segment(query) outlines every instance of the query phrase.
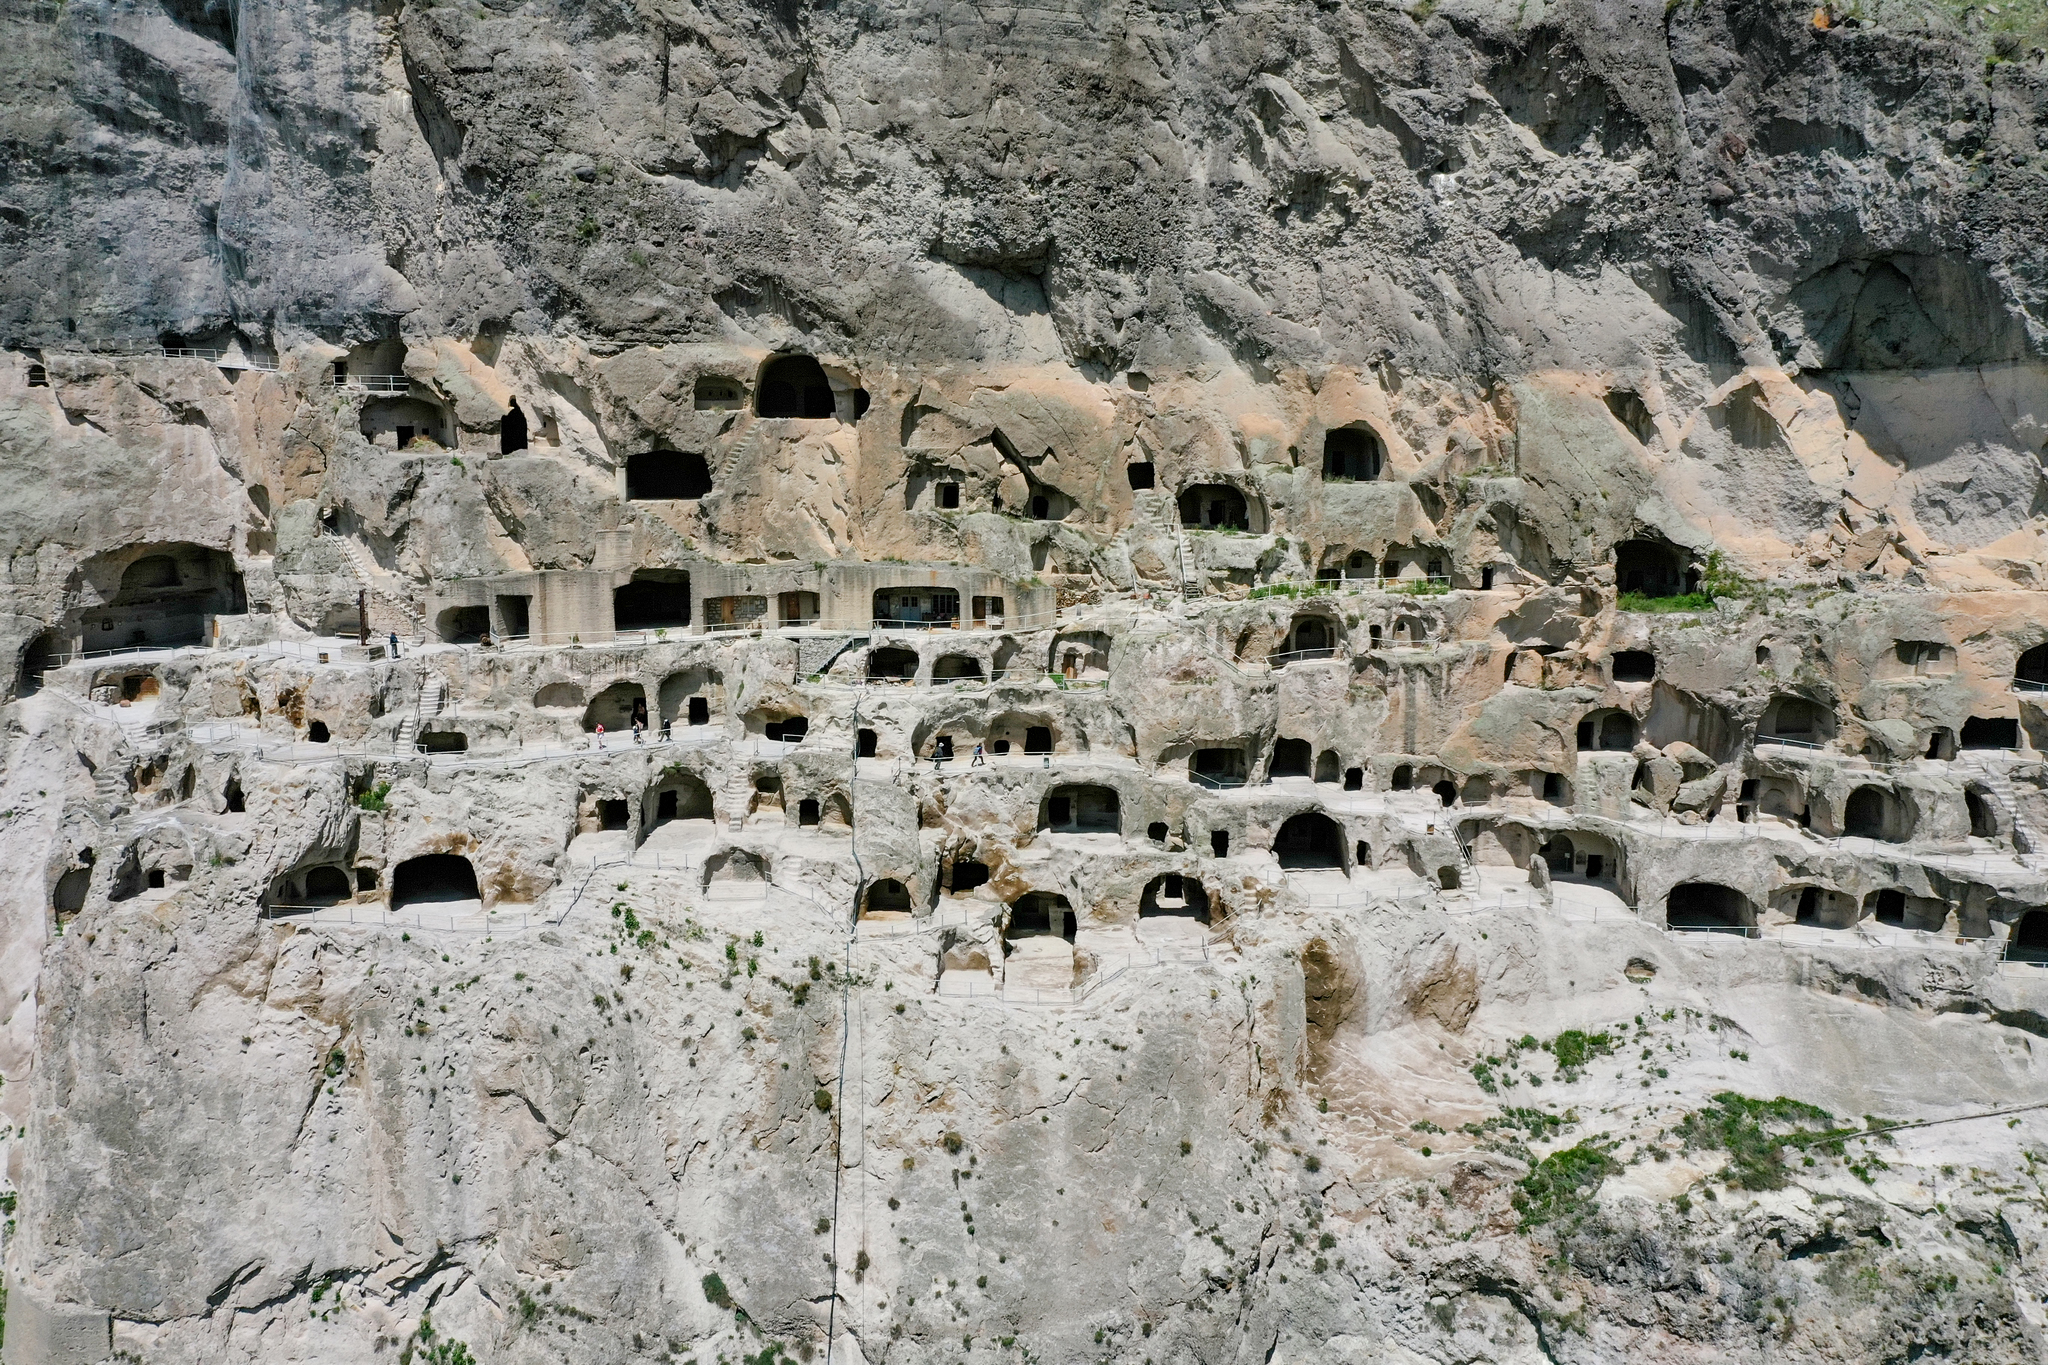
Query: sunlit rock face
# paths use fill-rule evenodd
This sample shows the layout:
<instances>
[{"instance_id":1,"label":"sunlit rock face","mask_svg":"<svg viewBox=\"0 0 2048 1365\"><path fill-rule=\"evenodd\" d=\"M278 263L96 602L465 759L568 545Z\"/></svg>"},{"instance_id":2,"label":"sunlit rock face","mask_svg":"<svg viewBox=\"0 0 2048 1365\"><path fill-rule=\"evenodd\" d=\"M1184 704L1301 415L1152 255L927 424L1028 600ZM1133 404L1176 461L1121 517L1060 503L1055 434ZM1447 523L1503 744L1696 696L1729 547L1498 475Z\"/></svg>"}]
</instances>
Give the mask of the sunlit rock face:
<instances>
[{"instance_id":1,"label":"sunlit rock face","mask_svg":"<svg viewBox=\"0 0 2048 1365\"><path fill-rule=\"evenodd\" d=\"M160 3L23 6L7 23L0 233L0 859L0 1106L8 1365L219 1362L1469 1362L2029 1360L2042 1355L2048 1071L2048 648L2043 21L2039 6L1451 4L994 9Z\"/></svg>"}]
</instances>

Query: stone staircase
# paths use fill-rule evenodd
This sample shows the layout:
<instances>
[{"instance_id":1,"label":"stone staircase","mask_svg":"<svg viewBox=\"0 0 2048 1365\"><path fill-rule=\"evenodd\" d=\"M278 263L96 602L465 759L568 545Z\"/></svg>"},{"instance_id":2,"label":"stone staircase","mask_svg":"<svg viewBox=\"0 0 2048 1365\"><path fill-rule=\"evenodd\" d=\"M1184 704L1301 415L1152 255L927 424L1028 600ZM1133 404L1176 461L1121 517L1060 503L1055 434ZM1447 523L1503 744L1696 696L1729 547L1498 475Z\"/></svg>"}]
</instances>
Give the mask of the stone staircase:
<instances>
[{"instance_id":1,"label":"stone staircase","mask_svg":"<svg viewBox=\"0 0 2048 1365\"><path fill-rule=\"evenodd\" d=\"M424 615L397 589L384 582L389 576L376 568L362 548L353 540L344 536L334 535L329 537L338 545L352 575L365 591L396 609L410 624L412 637L417 640L424 637Z\"/></svg>"},{"instance_id":2,"label":"stone staircase","mask_svg":"<svg viewBox=\"0 0 2048 1365\"><path fill-rule=\"evenodd\" d=\"M96 801L116 816L125 813L130 795L129 785L125 771L109 763L95 770L93 780Z\"/></svg>"},{"instance_id":3,"label":"stone staircase","mask_svg":"<svg viewBox=\"0 0 2048 1365\"><path fill-rule=\"evenodd\" d=\"M713 489L722 492L731 487L731 482L757 443L764 426L762 420L748 416L741 419L747 424L743 433L721 460L713 478Z\"/></svg>"},{"instance_id":4,"label":"stone staircase","mask_svg":"<svg viewBox=\"0 0 2048 1365\"><path fill-rule=\"evenodd\" d=\"M1996 798L2003 807L2011 822L2015 850L2021 853L2035 853L2043 850L2043 841L2023 816L2023 810L2009 776L2004 770L1986 765L1978 769L1980 786Z\"/></svg>"},{"instance_id":5,"label":"stone staircase","mask_svg":"<svg viewBox=\"0 0 2048 1365\"><path fill-rule=\"evenodd\" d=\"M395 739L399 748L404 749L412 747L425 723L439 716L445 707L447 692L445 681L438 674L429 674L422 685L414 712L401 721Z\"/></svg>"},{"instance_id":6,"label":"stone staircase","mask_svg":"<svg viewBox=\"0 0 2048 1365\"><path fill-rule=\"evenodd\" d=\"M729 776L722 793L729 832L736 834L743 831L746 815L754 793L753 785L748 772L743 766L736 765Z\"/></svg>"}]
</instances>

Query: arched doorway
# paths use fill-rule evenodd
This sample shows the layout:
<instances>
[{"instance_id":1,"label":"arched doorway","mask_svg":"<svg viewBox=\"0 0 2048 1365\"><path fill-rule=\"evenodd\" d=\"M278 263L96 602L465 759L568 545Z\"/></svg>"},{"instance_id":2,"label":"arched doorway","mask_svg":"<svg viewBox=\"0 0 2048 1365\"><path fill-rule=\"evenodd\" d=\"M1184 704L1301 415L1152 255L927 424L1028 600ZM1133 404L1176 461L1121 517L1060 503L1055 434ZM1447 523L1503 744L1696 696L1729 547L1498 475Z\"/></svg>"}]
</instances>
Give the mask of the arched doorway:
<instances>
[{"instance_id":1,"label":"arched doorway","mask_svg":"<svg viewBox=\"0 0 2048 1365\"><path fill-rule=\"evenodd\" d=\"M1855 788L1844 807L1843 828L1845 836L1892 842L1904 842L1910 833L1910 820L1903 804L1893 792L1871 785Z\"/></svg>"},{"instance_id":2,"label":"arched doorway","mask_svg":"<svg viewBox=\"0 0 2048 1365\"><path fill-rule=\"evenodd\" d=\"M1179 873L1167 873L1153 879L1141 895L1139 914L1141 918L1166 916L1189 919L1202 923L1209 923L1209 896L1198 879Z\"/></svg>"},{"instance_id":3,"label":"arched doorway","mask_svg":"<svg viewBox=\"0 0 2048 1365\"><path fill-rule=\"evenodd\" d=\"M2014 679L2016 689L2030 691L2048 690L2048 642L2027 649L2019 658L2016 665Z\"/></svg>"},{"instance_id":4,"label":"arched doorway","mask_svg":"<svg viewBox=\"0 0 2048 1365\"><path fill-rule=\"evenodd\" d=\"M663 777L642 799L642 816L644 828L649 831L677 821L711 821L714 817L713 797L707 783L695 773L673 772Z\"/></svg>"},{"instance_id":5,"label":"arched doorway","mask_svg":"<svg viewBox=\"0 0 2048 1365\"><path fill-rule=\"evenodd\" d=\"M637 682L621 681L612 684L590 701L584 712L582 727L586 732L593 732L600 724L607 732L617 733L629 730L637 713L645 721L646 709L644 689Z\"/></svg>"},{"instance_id":6,"label":"arched doorway","mask_svg":"<svg viewBox=\"0 0 2048 1365\"><path fill-rule=\"evenodd\" d=\"M311 868L306 874L305 883L306 903L315 906L330 906L353 898L353 886L346 870L338 866L325 865Z\"/></svg>"},{"instance_id":7,"label":"arched doorway","mask_svg":"<svg viewBox=\"0 0 2048 1365\"><path fill-rule=\"evenodd\" d=\"M392 876L391 904L394 911L416 905L481 900L480 891L473 867L467 858L452 854L430 854L409 859L398 864Z\"/></svg>"},{"instance_id":8,"label":"arched doorway","mask_svg":"<svg viewBox=\"0 0 2048 1365\"><path fill-rule=\"evenodd\" d=\"M28 697L40 689L44 676L63 652L63 642L55 631L46 630L35 636L24 649L16 689L16 697Z\"/></svg>"},{"instance_id":9,"label":"arched doorway","mask_svg":"<svg viewBox=\"0 0 2048 1365\"><path fill-rule=\"evenodd\" d=\"M870 651L867 660L867 676L870 681L904 682L914 680L920 661L915 651L899 647L882 647Z\"/></svg>"},{"instance_id":10,"label":"arched doorway","mask_svg":"<svg viewBox=\"0 0 2048 1365\"><path fill-rule=\"evenodd\" d=\"M1323 475L1324 481L1366 481L1378 478L1384 461L1384 446L1377 434L1368 427L1354 425L1329 431L1325 436Z\"/></svg>"},{"instance_id":11,"label":"arched doorway","mask_svg":"<svg viewBox=\"0 0 2048 1365\"><path fill-rule=\"evenodd\" d=\"M1301 739L1284 738L1276 740L1268 775L1273 778L1309 776L1312 752L1309 742Z\"/></svg>"},{"instance_id":12,"label":"arched doorway","mask_svg":"<svg viewBox=\"0 0 2048 1365\"><path fill-rule=\"evenodd\" d=\"M1672 888L1666 899L1666 922L1671 929L1744 934L1755 921L1754 907L1741 892L1720 884L1705 882L1686 882Z\"/></svg>"},{"instance_id":13,"label":"arched doorway","mask_svg":"<svg viewBox=\"0 0 2048 1365\"><path fill-rule=\"evenodd\" d=\"M1318 811L1304 811L1283 822L1275 837L1274 850L1282 869L1298 870L1342 868L1342 833L1334 820Z\"/></svg>"},{"instance_id":14,"label":"arched doorway","mask_svg":"<svg viewBox=\"0 0 2048 1365\"><path fill-rule=\"evenodd\" d=\"M1068 901L1063 895L1033 890L1022 895L1012 904L1002 936L1007 945L1026 938L1041 937L1060 938L1071 944L1076 936L1076 919Z\"/></svg>"},{"instance_id":15,"label":"arched doorway","mask_svg":"<svg viewBox=\"0 0 2048 1365\"><path fill-rule=\"evenodd\" d=\"M1183 526L1200 529L1233 529L1243 531L1250 529L1249 509L1244 493L1227 485L1198 485L1185 490L1179 495L1178 504Z\"/></svg>"},{"instance_id":16,"label":"arched doorway","mask_svg":"<svg viewBox=\"0 0 2048 1365\"><path fill-rule=\"evenodd\" d=\"M912 913L912 904L909 890L899 879L885 878L871 884L864 899L863 917L888 916L904 916Z\"/></svg>"},{"instance_id":17,"label":"arched doorway","mask_svg":"<svg viewBox=\"0 0 2048 1365\"><path fill-rule=\"evenodd\" d=\"M582 687L575 682L561 681L544 685L534 695L533 702L534 708L563 710L582 709L586 700Z\"/></svg>"},{"instance_id":18,"label":"arched doorway","mask_svg":"<svg viewBox=\"0 0 2048 1365\"><path fill-rule=\"evenodd\" d=\"M1621 593L1660 598L1678 595L1684 588L1684 558L1676 548L1665 543L1647 540L1632 540L1619 543L1615 548L1616 585Z\"/></svg>"},{"instance_id":19,"label":"arched doorway","mask_svg":"<svg viewBox=\"0 0 2048 1365\"><path fill-rule=\"evenodd\" d=\"M1336 636L1332 623L1320 615L1307 615L1298 618L1292 623L1284 652L1292 657L1306 659L1328 658L1333 654Z\"/></svg>"},{"instance_id":20,"label":"arched doorway","mask_svg":"<svg viewBox=\"0 0 2048 1365\"><path fill-rule=\"evenodd\" d=\"M757 390L757 415L766 418L833 418L836 414L834 396L829 380L818 361L807 355L783 355L771 358L763 368Z\"/></svg>"}]
</instances>

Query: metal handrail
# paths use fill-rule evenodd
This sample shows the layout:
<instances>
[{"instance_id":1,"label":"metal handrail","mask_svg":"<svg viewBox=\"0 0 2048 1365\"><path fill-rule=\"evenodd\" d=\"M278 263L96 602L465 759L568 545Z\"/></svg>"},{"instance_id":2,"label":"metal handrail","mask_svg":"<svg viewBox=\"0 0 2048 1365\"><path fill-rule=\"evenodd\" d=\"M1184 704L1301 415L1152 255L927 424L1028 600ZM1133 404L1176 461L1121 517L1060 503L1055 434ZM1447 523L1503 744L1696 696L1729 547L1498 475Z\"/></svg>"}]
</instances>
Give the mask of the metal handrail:
<instances>
[{"instance_id":1,"label":"metal handrail","mask_svg":"<svg viewBox=\"0 0 2048 1365\"><path fill-rule=\"evenodd\" d=\"M1450 585L1452 580L1449 574L1425 575L1398 575L1389 577L1377 574L1365 575L1346 575L1340 577L1294 578L1273 579L1257 586L1264 588L1299 586L1308 589L1306 596L1321 595L1341 590L1356 592L1390 590L1388 585L1394 585L1396 590L1401 585L1421 583L1439 583Z\"/></svg>"},{"instance_id":2,"label":"metal handrail","mask_svg":"<svg viewBox=\"0 0 2048 1365\"><path fill-rule=\"evenodd\" d=\"M488 907L480 912L487 918L483 924L462 924L452 915L434 917L446 923L427 924L428 917L418 911L390 910L352 901L344 901L322 906L271 903L259 907L259 920L289 919L298 915L346 910L348 927L393 927L417 929L423 931L488 934L499 930L528 929L535 921L531 913L522 911L515 926L510 915L494 921L489 918L498 912ZM339 921L329 918L317 922L321 927L341 927ZM365 909L366 917L358 921L355 911L359 908ZM541 918L540 923L554 923Z\"/></svg>"},{"instance_id":3,"label":"metal handrail","mask_svg":"<svg viewBox=\"0 0 2048 1365\"><path fill-rule=\"evenodd\" d=\"M387 395L409 395L414 381L407 375L360 375L336 376L331 382L333 388Z\"/></svg>"},{"instance_id":4,"label":"metal handrail","mask_svg":"<svg viewBox=\"0 0 2048 1365\"><path fill-rule=\"evenodd\" d=\"M1828 747L1826 743L1806 741L1783 736L1758 734L1754 742L1754 746L1775 745L1817 751L1823 751Z\"/></svg>"},{"instance_id":5,"label":"metal handrail","mask_svg":"<svg viewBox=\"0 0 2048 1365\"><path fill-rule=\"evenodd\" d=\"M53 654L47 656L47 667L58 667L82 660L109 658L120 656L143 657L169 657L188 651L208 651L212 646L202 644L198 645L164 646L129 646L93 651L77 651L61 655Z\"/></svg>"},{"instance_id":6,"label":"metal handrail","mask_svg":"<svg viewBox=\"0 0 2048 1365\"><path fill-rule=\"evenodd\" d=\"M279 367L276 358L259 355L245 355L236 363L224 351L199 348L183 348L161 347L160 352L164 358L185 359L196 359L215 364L223 368L238 368L267 373L276 373Z\"/></svg>"},{"instance_id":7,"label":"metal handrail","mask_svg":"<svg viewBox=\"0 0 2048 1365\"><path fill-rule=\"evenodd\" d=\"M1249 778L1244 775L1224 775L1202 774L1191 769L1188 774L1191 781L1212 790L1232 789L1248 785Z\"/></svg>"},{"instance_id":8,"label":"metal handrail","mask_svg":"<svg viewBox=\"0 0 2048 1365\"><path fill-rule=\"evenodd\" d=\"M1266 656L1268 664L1273 667L1283 667L1290 662L1335 658L1340 651L1333 647L1301 649L1274 654Z\"/></svg>"}]
</instances>

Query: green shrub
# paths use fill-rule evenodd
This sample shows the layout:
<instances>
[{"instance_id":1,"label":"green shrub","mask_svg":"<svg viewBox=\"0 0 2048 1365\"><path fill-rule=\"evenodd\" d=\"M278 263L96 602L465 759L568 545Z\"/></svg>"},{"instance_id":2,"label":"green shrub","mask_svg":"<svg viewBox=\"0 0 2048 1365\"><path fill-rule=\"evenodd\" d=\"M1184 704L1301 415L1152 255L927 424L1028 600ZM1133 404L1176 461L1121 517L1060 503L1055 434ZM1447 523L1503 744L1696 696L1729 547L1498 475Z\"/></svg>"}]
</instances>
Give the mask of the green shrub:
<instances>
[{"instance_id":1,"label":"green shrub","mask_svg":"<svg viewBox=\"0 0 2048 1365\"><path fill-rule=\"evenodd\" d=\"M383 812L386 808L387 797L393 786L388 781L377 784L374 788L362 792L358 798L359 809L370 812Z\"/></svg>"},{"instance_id":2,"label":"green shrub","mask_svg":"<svg viewBox=\"0 0 2048 1365\"><path fill-rule=\"evenodd\" d=\"M699 1284L706 1300L715 1307L727 1310L732 1310L735 1306L721 1277L714 1272L704 1276Z\"/></svg>"},{"instance_id":3,"label":"green shrub","mask_svg":"<svg viewBox=\"0 0 2048 1365\"><path fill-rule=\"evenodd\" d=\"M1573 1079L1593 1057L1611 1054L1613 1050L1613 1038L1605 1031L1589 1034L1579 1030L1567 1030L1553 1039L1546 1049L1554 1053L1561 1079Z\"/></svg>"},{"instance_id":4,"label":"green shrub","mask_svg":"<svg viewBox=\"0 0 2048 1365\"><path fill-rule=\"evenodd\" d=\"M1730 1091L1715 1094L1713 1107L1690 1114L1678 1125L1677 1134L1689 1148L1726 1150L1730 1157L1722 1175L1731 1188L1771 1190L1783 1187L1789 1179L1785 1166L1785 1149L1817 1147L1835 1156L1843 1155L1845 1139L1860 1130L1836 1127L1832 1115L1815 1106L1783 1097L1767 1100L1750 1099Z\"/></svg>"},{"instance_id":5,"label":"green shrub","mask_svg":"<svg viewBox=\"0 0 2048 1365\"><path fill-rule=\"evenodd\" d=\"M829 1112L833 1102L831 1093L827 1088L819 1087L814 1091L814 1102L817 1109L821 1112Z\"/></svg>"},{"instance_id":6,"label":"green shrub","mask_svg":"<svg viewBox=\"0 0 2048 1365\"><path fill-rule=\"evenodd\" d=\"M1653 597L1640 592L1621 593L1617 600L1617 607L1620 611L1659 614L1700 612L1712 609L1713 599L1702 591L1665 597Z\"/></svg>"},{"instance_id":7,"label":"green shrub","mask_svg":"<svg viewBox=\"0 0 2048 1365\"><path fill-rule=\"evenodd\" d=\"M1511 1201L1521 1218L1519 1227L1522 1232L1546 1223L1576 1224L1591 1209L1599 1187L1608 1176L1620 1168L1606 1149L1590 1142L1584 1142L1558 1151L1538 1162L1519 1183Z\"/></svg>"}]
</instances>

